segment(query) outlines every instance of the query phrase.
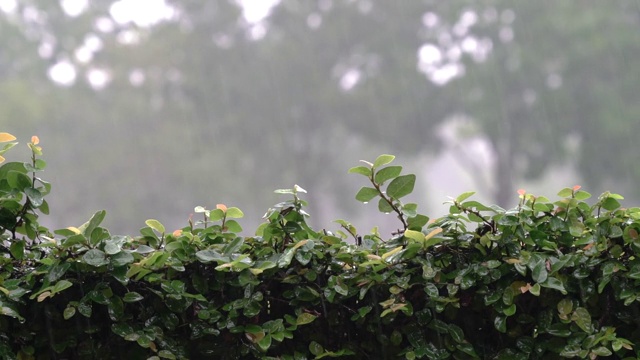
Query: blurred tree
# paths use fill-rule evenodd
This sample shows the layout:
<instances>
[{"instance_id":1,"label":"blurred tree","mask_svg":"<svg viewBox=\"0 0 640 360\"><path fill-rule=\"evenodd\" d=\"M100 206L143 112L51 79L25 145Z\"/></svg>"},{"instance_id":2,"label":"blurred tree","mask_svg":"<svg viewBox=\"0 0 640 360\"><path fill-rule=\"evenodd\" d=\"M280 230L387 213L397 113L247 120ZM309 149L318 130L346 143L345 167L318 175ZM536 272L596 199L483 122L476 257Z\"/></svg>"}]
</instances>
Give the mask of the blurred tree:
<instances>
[{"instance_id":1,"label":"blurred tree","mask_svg":"<svg viewBox=\"0 0 640 360\"><path fill-rule=\"evenodd\" d=\"M566 162L569 153L591 185L596 187L611 174L632 175L631 179L640 178L640 171L632 165L640 104L636 100L639 55L637 1L625 0L612 5L590 0L588 8L576 0L555 4L521 1L431 1L395 2L366 0L301 2L282 0L265 19L250 19L235 1L171 1L165 10L149 9L147 21L128 20L117 8L126 2L95 1L76 14L64 9L65 1L40 3L23 0L0 20L3 48L12 49L1 60L0 81L21 101L45 101L56 105L43 111L27 102L19 108L36 112L21 117L37 119L48 116L47 129L68 146L50 149L54 178L72 175L79 181L64 186L59 178L61 205L69 211L90 204L127 203L126 208L110 215L114 223L141 223L148 216L173 218L195 204L227 201L245 208L263 208L271 203L271 198L256 204L257 192L298 182L316 194L335 185L331 192L347 196L357 186L338 185L325 175L342 171L359 158L373 158L379 152L427 153L439 148L436 128L451 115L467 113L491 142L497 157L494 183L499 205L509 205L512 179L541 175L550 164ZM64 92L52 92L49 79L64 73L65 66L74 75ZM190 194L159 200L155 194L169 187L190 188ZM47 94L26 100L20 93L32 88ZM10 86L4 73L31 83ZM578 139L578 152L566 145L570 139ZM358 155L344 156L356 148ZM94 133L89 142L81 138Z\"/></svg>"},{"instance_id":2,"label":"blurred tree","mask_svg":"<svg viewBox=\"0 0 640 360\"><path fill-rule=\"evenodd\" d=\"M597 188L611 175L639 179L636 167L630 166L630 160L639 149L632 137L640 128L640 104L635 97L640 76L640 43L635 35L640 23L640 12L636 1L620 1L615 6L597 1L570 1L552 5L546 3L522 1L495 1L475 9L482 19L481 28L489 34L493 46L492 55L480 66L474 67L455 85L468 90L463 92L466 111L478 120L483 133L489 137L497 155L496 180L496 201L503 206L510 200L509 193L500 189L513 188L513 178L538 177L550 164L565 163L569 154L590 187ZM635 196L640 195L636 187L629 187Z\"/></svg>"}]
</instances>

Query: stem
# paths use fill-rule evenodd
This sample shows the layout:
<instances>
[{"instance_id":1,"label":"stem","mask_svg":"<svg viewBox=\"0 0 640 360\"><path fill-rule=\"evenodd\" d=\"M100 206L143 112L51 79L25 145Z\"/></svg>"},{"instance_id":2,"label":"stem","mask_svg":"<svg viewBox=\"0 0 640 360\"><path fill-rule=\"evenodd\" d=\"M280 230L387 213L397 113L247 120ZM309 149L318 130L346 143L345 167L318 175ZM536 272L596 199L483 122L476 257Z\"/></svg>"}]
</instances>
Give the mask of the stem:
<instances>
[{"instance_id":1,"label":"stem","mask_svg":"<svg viewBox=\"0 0 640 360\"><path fill-rule=\"evenodd\" d=\"M25 203L18 214L16 223L14 225L10 230L12 235L12 239L16 239L16 231L19 226L24 222L24 218L30 209L32 204L28 196L27 197ZM37 180L35 171L33 171L31 179L32 183L32 188L35 188L36 180ZM36 163L36 157L35 152L32 151L31 159L32 161L32 165L35 169Z\"/></svg>"},{"instance_id":2,"label":"stem","mask_svg":"<svg viewBox=\"0 0 640 360\"><path fill-rule=\"evenodd\" d=\"M494 232L494 224L486 218L484 216L483 217L479 211L468 208L467 208L456 202L455 205L459 208L464 212L466 213L470 213L482 219L483 223L488 226L492 229L492 232Z\"/></svg>"},{"instance_id":3,"label":"stem","mask_svg":"<svg viewBox=\"0 0 640 360\"><path fill-rule=\"evenodd\" d=\"M381 198L390 205L394 212L398 213L398 218L402 223L405 232L408 228L408 225L404 218L404 215L397 205L394 204L391 198L387 197L381 189L379 184L376 183L374 178L373 175L374 172L372 170L372 174L369 178L371 182L374 187L378 192Z\"/></svg>"},{"instance_id":4,"label":"stem","mask_svg":"<svg viewBox=\"0 0 640 360\"><path fill-rule=\"evenodd\" d=\"M361 239L359 239L358 235L350 230L350 228L344 225L341 225L341 227L347 231L354 239L356 241L356 245L360 240L361 242Z\"/></svg>"}]
</instances>

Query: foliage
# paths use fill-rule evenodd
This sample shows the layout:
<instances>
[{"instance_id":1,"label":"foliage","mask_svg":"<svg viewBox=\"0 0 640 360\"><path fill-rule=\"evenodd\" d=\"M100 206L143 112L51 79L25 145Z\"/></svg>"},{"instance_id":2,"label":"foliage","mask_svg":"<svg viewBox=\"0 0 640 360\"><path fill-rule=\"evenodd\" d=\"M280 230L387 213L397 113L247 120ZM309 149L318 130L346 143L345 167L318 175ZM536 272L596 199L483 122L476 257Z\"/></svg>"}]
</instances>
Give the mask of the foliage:
<instances>
[{"instance_id":1,"label":"foliage","mask_svg":"<svg viewBox=\"0 0 640 360\"><path fill-rule=\"evenodd\" d=\"M290 198L268 210L254 237L240 237L242 210L218 203L213 210L199 205L186 227L170 233L158 220L147 220L138 237L113 235L101 225L106 213L99 210L84 225L51 231L38 224L39 215L49 213L45 198L51 186L39 177L45 165L37 136L28 145L33 155L29 162L5 162L0 168L0 262L0 358L7 359L207 359L261 358L266 359L374 358L439 359L534 359L619 357L636 358L640 341L638 330L640 262L640 208L622 208L617 194L604 193L592 204L585 202L591 195L577 186L560 190L557 202L520 191L518 207L507 210L470 200L472 191L451 199L449 214L433 220L417 212L417 205L400 201L413 190L415 175L402 173L402 166L390 165L395 157L386 154L349 170L371 182L356 194L357 201L367 202L377 199L380 211L397 215L402 228L386 240L375 230L362 237L350 222L337 219L338 231L314 230L307 225L306 203L301 197L307 192L299 186L275 191ZM2 154L16 144L12 135L1 132Z\"/></svg>"}]
</instances>

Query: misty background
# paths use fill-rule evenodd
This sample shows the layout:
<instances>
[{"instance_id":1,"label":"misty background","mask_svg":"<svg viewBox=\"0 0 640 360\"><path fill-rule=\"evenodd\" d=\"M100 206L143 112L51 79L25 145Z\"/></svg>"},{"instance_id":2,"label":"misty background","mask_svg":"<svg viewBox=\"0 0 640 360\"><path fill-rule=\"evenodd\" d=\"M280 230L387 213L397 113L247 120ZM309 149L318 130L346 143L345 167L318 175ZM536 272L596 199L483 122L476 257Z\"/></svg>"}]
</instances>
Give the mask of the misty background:
<instances>
[{"instance_id":1,"label":"misty background","mask_svg":"<svg viewBox=\"0 0 640 360\"><path fill-rule=\"evenodd\" d=\"M517 205L517 188L553 199L558 190L578 184L595 196L606 190L624 194L628 206L638 205L640 170L640 10L639 0L494 1L276 0L116 0L64 0L58 1L0 0L0 130L12 133L21 140L20 150L6 154L10 161L26 161L26 144L32 135L39 135L48 166L42 177L53 184L49 214L42 222L53 229L83 224L96 210L107 209L106 226L114 233L136 234L147 218L159 219L170 231L185 226L196 205L214 208L217 203L240 207L247 216L240 222L250 236L268 207L284 199L272 191L297 184L306 189L312 226L333 230L332 219L345 218L366 234L375 224L390 232L399 226L391 215L378 214L375 204L362 205L353 198L366 179L346 172L361 159L372 160L381 153L396 154L396 162L419 179L411 200L419 203L419 211L433 218L445 214L444 201L465 191L477 191L476 199L509 208Z\"/></svg>"}]
</instances>

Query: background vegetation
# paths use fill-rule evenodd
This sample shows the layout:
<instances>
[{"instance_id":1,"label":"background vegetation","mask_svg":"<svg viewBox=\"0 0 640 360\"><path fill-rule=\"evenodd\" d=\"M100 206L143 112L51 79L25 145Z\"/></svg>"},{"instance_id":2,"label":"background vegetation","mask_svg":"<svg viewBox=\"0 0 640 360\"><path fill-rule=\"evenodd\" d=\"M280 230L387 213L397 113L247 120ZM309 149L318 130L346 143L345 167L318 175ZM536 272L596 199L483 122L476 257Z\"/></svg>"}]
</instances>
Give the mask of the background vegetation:
<instances>
[{"instance_id":1,"label":"background vegetation","mask_svg":"<svg viewBox=\"0 0 640 360\"><path fill-rule=\"evenodd\" d=\"M358 183L333 176L354 162L386 151L405 155L409 167L426 181L417 185L417 196L430 210L457 192L478 188L488 201L510 207L509 196L526 181L545 177L564 183L582 183L601 193L612 186L637 199L638 167L634 165L640 114L638 98L640 12L637 1L568 1L558 4L523 1L404 1L400 5L383 1L281 1L262 17L252 15L236 1L151 1L143 8L144 19L118 12L128 1L78 1L42 2L19 0L1 2L0 125L17 135L47 134L51 179L59 186L50 199L56 214L46 221L51 225L81 224L98 203L111 213L106 223L117 233L134 233L133 225L155 216L174 229L182 225L194 203L213 202L236 203L255 219L276 199L268 190L296 182L314 194L312 222L324 223L337 213L348 214L362 209L338 200L357 191ZM64 79L58 71L71 68L74 78ZM371 221L353 220L371 226Z\"/></svg>"}]
</instances>

